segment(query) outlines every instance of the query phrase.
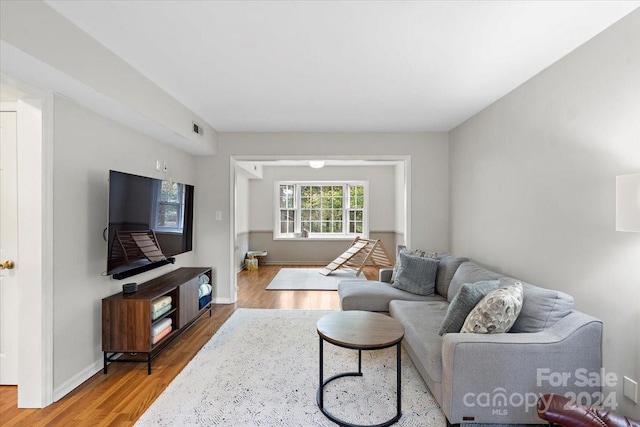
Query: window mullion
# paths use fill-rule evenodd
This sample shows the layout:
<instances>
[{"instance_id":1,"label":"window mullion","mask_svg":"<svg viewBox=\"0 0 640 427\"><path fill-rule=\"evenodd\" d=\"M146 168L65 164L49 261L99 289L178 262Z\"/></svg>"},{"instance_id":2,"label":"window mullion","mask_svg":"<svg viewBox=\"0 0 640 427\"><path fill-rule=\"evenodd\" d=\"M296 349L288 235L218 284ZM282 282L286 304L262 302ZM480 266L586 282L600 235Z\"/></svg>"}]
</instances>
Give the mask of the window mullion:
<instances>
[{"instance_id":1,"label":"window mullion","mask_svg":"<svg viewBox=\"0 0 640 427\"><path fill-rule=\"evenodd\" d=\"M295 218L294 233L301 233L301 222L302 212L301 193L302 193L300 184L295 184L295 191L294 206Z\"/></svg>"},{"instance_id":2,"label":"window mullion","mask_svg":"<svg viewBox=\"0 0 640 427\"><path fill-rule=\"evenodd\" d=\"M350 202L349 185L347 184L343 184L342 207L343 205L342 220L342 230L343 234L347 235L349 230L348 227Z\"/></svg>"}]
</instances>

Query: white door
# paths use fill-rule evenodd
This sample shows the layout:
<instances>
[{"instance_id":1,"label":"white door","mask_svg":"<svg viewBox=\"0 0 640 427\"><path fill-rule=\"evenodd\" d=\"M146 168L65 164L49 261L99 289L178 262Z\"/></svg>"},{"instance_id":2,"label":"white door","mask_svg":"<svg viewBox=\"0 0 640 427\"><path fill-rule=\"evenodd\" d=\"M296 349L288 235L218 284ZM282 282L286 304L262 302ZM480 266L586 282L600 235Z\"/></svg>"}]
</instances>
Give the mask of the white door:
<instances>
[{"instance_id":1,"label":"white door","mask_svg":"<svg viewBox=\"0 0 640 427\"><path fill-rule=\"evenodd\" d=\"M0 115L0 385L17 385L18 351L18 286L17 269L10 264L17 262L17 172L16 168L17 130L17 113L2 111Z\"/></svg>"}]
</instances>

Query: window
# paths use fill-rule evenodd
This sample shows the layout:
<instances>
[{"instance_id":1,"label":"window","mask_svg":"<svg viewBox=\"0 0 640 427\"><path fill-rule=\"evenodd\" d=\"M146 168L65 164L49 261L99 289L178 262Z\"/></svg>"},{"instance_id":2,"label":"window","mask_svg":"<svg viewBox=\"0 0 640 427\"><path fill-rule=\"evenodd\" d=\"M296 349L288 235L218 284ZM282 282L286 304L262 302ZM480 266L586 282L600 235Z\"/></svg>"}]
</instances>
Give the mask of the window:
<instances>
[{"instance_id":1,"label":"window","mask_svg":"<svg viewBox=\"0 0 640 427\"><path fill-rule=\"evenodd\" d=\"M280 238L291 238L303 236L337 238L368 234L366 206L366 182L278 182L277 186L278 202L277 223L275 237Z\"/></svg>"},{"instance_id":2,"label":"window","mask_svg":"<svg viewBox=\"0 0 640 427\"><path fill-rule=\"evenodd\" d=\"M295 232L295 207L296 189L295 185L281 185L280 188L280 234L291 234Z\"/></svg>"},{"instance_id":3,"label":"window","mask_svg":"<svg viewBox=\"0 0 640 427\"><path fill-rule=\"evenodd\" d=\"M183 226L184 202L184 185L173 182L163 180L157 189L156 196L156 201L154 205L152 222L155 224L154 230L170 232L182 232Z\"/></svg>"}]
</instances>

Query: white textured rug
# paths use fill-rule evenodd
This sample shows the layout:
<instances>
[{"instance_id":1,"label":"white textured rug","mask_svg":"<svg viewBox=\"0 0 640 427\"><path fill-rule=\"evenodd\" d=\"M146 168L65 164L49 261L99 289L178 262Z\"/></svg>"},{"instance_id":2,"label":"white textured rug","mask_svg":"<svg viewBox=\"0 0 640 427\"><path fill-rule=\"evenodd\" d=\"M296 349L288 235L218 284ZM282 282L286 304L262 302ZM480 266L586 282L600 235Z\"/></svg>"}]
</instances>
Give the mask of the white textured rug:
<instances>
[{"instance_id":1,"label":"white textured rug","mask_svg":"<svg viewBox=\"0 0 640 427\"><path fill-rule=\"evenodd\" d=\"M337 290L338 283L343 280L367 280L363 271L358 277L355 270L341 269L333 272L327 276L320 274L321 268L281 268L266 288L268 290Z\"/></svg>"},{"instance_id":2,"label":"white textured rug","mask_svg":"<svg viewBox=\"0 0 640 427\"><path fill-rule=\"evenodd\" d=\"M138 421L137 426L336 426L319 411L316 403L316 391L318 384L318 337L315 323L328 311L238 309L158 398ZM363 352L363 377L347 377L335 380L325 388L325 407L335 415L355 424L377 424L395 415L395 347L389 349ZM444 416L411 361L403 350L402 357L402 417L397 425L402 426L441 427L447 425ZM357 370L357 352L324 343L325 379L338 372Z\"/></svg>"}]
</instances>

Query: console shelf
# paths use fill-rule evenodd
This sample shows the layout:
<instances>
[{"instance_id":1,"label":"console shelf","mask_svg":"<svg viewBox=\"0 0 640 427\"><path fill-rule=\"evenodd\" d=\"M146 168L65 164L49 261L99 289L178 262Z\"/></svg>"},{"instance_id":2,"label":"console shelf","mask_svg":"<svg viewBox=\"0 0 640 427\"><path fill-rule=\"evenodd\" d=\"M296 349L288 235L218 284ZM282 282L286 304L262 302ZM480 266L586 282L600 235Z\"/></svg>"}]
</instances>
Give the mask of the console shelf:
<instances>
[{"instance_id":1,"label":"console shelf","mask_svg":"<svg viewBox=\"0 0 640 427\"><path fill-rule=\"evenodd\" d=\"M209 277L209 283L212 283L212 268L181 268L139 285L137 292L129 294L118 293L102 300L102 346L105 375L108 370L108 365L113 362L142 362L147 363L148 374L151 374L151 362L164 348L185 331L205 313L213 314L211 301L199 308L199 298L200 276L204 274ZM172 308L157 319L152 319L152 301L165 296L171 297ZM167 318L171 319L172 331L154 345L152 327Z\"/></svg>"}]
</instances>

